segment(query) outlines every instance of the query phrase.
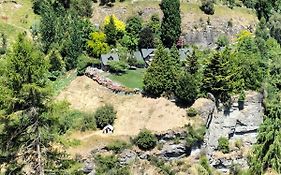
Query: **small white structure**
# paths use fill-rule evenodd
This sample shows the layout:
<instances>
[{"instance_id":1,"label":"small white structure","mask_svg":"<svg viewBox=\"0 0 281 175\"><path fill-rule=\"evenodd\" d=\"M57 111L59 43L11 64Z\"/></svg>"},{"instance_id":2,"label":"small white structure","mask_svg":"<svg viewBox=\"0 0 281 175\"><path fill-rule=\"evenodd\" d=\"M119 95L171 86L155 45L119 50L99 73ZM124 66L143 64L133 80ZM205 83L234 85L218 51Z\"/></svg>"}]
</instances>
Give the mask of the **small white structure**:
<instances>
[{"instance_id":1,"label":"small white structure","mask_svg":"<svg viewBox=\"0 0 281 175\"><path fill-rule=\"evenodd\" d=\"M108 125L104 127L102 131L103 131L103 134L112 134L114 130L113 126L112 125Z\"/></svg>"}]
</instances>

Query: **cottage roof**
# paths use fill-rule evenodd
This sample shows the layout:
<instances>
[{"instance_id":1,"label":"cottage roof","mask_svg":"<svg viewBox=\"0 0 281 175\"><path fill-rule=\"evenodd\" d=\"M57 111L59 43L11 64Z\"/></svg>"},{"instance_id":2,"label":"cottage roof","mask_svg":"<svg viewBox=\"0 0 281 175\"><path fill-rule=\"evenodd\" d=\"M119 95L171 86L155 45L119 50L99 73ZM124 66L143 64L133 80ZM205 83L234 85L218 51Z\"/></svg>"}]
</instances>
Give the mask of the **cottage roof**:
<instances>
[{"instance_id":1,"label":"cottage roof","mask_svg":"<svg viewBox=\"0 0 281 175\"><path fill-rule=\"evenodd\" d=\"M143 58L146 58L156 50L157 49L141 49L142 54Z\"/></svg>"},{"instance_id":2,"label":"cottage roof","mask_svg":"<svg viewBox=\"0 0 281 175\"><path fill-rule=\"evenodd\" d=\"M135 51L133 55L135 58L135 59L139 60L143 60L143 59L142 55L140 51Z\"/></svg>"},{"instance_id":3,"label":"cottage roof","mask_svg":"<svg viewBox=\"0 0 281 175\"><path fill-rule=\"evenodd\" d=\"M183 48L179 49L180 61L181 59L181 61L186 59L186 57L192 53L192 48Z\"/></svg>"},{"instance_id":4,"label":"cottage roof","mask_svg":"<svg viewBox=\"0 0 281 175\"><path fill-rule=\"evenodd\" d=\"M114 53L110 53L106 54L102 54L101 56L101 60L104 65L108 65L108 62L111 61L119 61L119 57L118 54Z\"/></svg>"}]
</instances>

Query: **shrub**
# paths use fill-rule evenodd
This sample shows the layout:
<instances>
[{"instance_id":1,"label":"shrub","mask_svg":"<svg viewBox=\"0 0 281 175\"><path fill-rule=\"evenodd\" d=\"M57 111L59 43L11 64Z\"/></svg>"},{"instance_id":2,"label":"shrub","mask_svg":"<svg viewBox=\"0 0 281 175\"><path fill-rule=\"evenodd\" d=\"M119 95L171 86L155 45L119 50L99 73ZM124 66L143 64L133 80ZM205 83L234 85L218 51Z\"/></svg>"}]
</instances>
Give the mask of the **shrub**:
<instances>
[{"instance_id":1,"label":"shrub","mask_svg":"<svg viewBox=\"0 0 281 175\"><path fill-rule=\"evenodd\" d=\"M90 58L89 56L82 54L83 55L79 56L77 64L77 71L78 75L83 75L85 71L88 66L99 65L100 63L100 61L96 59Z\"/></svg>"},{"instance_id":2,"label":"shrub","mask_svg":"<svg viewBox=\"0 0 281 175\"><path fill-rule=\"evenodd\" d=\"M197 97L199 90L199 86L198 79L196 76L189 73L185 73L180 75L177 82L176 81L175 95L179 101L184 102L182 103L192 104L195 100Z\"/></svg>"},{"instance_id":3,"label":"shrub","mask_svg":"<svg viewBox=\"0 0 281 175\"><path fill-rule=\"evenodd\" d=\"M206 156L201 156L203 157L200 157L199 163L208 173L209 174L214 174L212 173L212 169L211 166L209 164L208 160Z\"/></svg>"},{"instance_id":4,"label":"shrub","mask_svg":"<svg viewBox=\"0 0 281 175\"><path fill-rule=\"evenodd\" d=\"M196 109L192 107L188 109L187 112L187 116L189 117L193 117L197 116L198 113Z\"/></svg>"},{"instance_id":5,"label":"shrub","mask_svg":"<svg viewBox=\"0 0 281 175\"><path fill-rule=\"evenodd\" d=\"M113 124L115 119L116 119L116 111L115 111L113 106L108 104L104 105L106 106L99 107L96 111L94 115L95 120L96 118L97 127L102 129L103 128L107 125L109 124L111 125Z\"/></svg>"},{"instance_id":6,"label":"shrub","mask_svg":"<svg viewBox=\"0 0 281 175\"><path fill-rule=\"evenodd\" d=\"M109 71L115 73L121 73L126 71L127 67L126 63L125 63L122 61L110 61L109 64Z\"/></svg>"},{"instance_id":7,"label":"shrub","mask_svg":"<svg viewBox=\"0 0 281 175\"><path fill-rule=\"evenodd\" d=\"M215 11L214 6L214 2L211 0L203 0L201 5L200 8L204 13L209 15L213 15Z\"/></svg>"},{"instance_id":8,"label":"shrub","mask_svg":"<svg viewBox=\"0 0 281 175\"><path fill-rule=\"evenodd\" d=\"M116 154L121 152L126 149L130 147L130 146L127 142L119 140L117 140L113 142L108 145L107 144L107 149L110 150L112 150L115 154L116 152Z\"/></svg>"},{"instance_id":9,"label":"shrub","mask_svg":"<svg viewBox=\"0 0 281 175\"><path fill-rule=\"evenodd\" d=\"M172 170L172 166L168 165L166 165L164 161L159 159L159 158L155 156L150 156L148 160L150 161L150 163L159 168L163 174L171 175L175 175L176 174L174 170Z\"/></svg>"},{"instance_id":10,"label":"shrub","mask_svg":"<svg viewBox=\"0 0 281 175\"><path fill-rule=\"evenodd\" d=\"M134 140L134 142L140 149L145 150L149 150L153 149L156 145L157 143L157 139L155 135L150 131L145 129L146 130L142 130Z\"/></svg>"},{"instance_id":11,"label":"shrub","mask_svg":"<svg viewBox=\"0 0 281 175\"><path fill-rule=\"evenodd\" d=\"M237 139L234 144L236 145L234 146L240 149L242 147L243 143L241 139Z\"/></svg>"},{"instance_id":12,"label":"shrub","mask_svg":"<svg viewBox=\"0 0 281 175\"><path fill-rule=\"evenodd\" d=\"M218 150L222 151L224 153L229 153L229 140L228 139L224 137L220 137L218 141Z\"/></svg>"},{"instance_id":13,"label":"shrub","mask_svg":"<svg viewBox=\"0 0 281 175\"><path fill-rule=\"evenodd\" d=\"M187 135L185 139L186 141L186 146L191 148L195 143L198 143L203 142L206 128L204 127L206 126L201 126L201 127L195 130L194 129L191 125L188 125L187 128Z\"/></svg>"},{"instance_id":14,"label":"shrub","mask_svg":"<svg viewBox=\"0 0 281 175\"><path fill-rule=\"evenodd\" d=\"M128 167L124 166L121 166L119 162L117 157L112 155L106 156L97 155L99 156L95 157L96 163L97 165L96 170L96 174L102 174L119 175L130 175Z\"/></svg>"},{"instance_id":15,"label":"shrub","mask_svg":"<svg viewBox=\"0 0 281 175\"><path fill-rule=\"evenodd\" d=\"M220 35L217 40L216 42L217 48L221 48L226 46L229 45L229 41L227 37L228 36L223 35Z\"/></svg>"}]
</instances>

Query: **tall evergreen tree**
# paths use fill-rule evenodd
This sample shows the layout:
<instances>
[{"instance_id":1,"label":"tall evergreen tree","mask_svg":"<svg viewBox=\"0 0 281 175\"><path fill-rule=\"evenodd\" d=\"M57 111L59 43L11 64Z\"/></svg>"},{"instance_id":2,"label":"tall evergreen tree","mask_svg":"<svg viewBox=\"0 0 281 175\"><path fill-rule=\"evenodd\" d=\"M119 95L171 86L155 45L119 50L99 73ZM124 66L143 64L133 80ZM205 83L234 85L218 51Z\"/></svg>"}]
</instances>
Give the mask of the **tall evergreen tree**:
<instances>
[{"instance_id":1,"label":"tall evergreen tree","mask_svg":"<svg viewBox=\"0 0 281 175\"><path fill-rule=\"evenodd\" d=\"M267 170L270 168L274 170L279 174L281 173L281 131L280 127L281 123L281 106L280 102L272 102L274 103L268 106L267 107L265 121L262 123L259 129L257 138L257 142L254 146L253 152L250 157L249 161L251 173L256 174L262 174Z\"/></svg>"},{"instance_id":2,"label":"tall evergreen tree","mask_svg":"<svg viewBox=\"0 0 281 175\"><path fill-rule=\"evenodd\" d=\"M49 92L47 85L48 62L41 56L43 56L36 46L31 43L24 34L21 34L13 47L12 52L8 55L6 69L5 73L2 76L5 81L1 82L1 90L6 89L7 95L4 99L0 99L1 103L0 109L5 112L1 119L3 122L0 138L1 159L8 164L7 171L13 174L19 174L22 167L28 165L30 169L31 174L44 174L43 161L43 147L48 148L49 146L41 134L41 132L46 125L50 124L47 120L41 117L41 115L45 109L45 103L48 98Z\"/></svg>"},{"instance_id":3,"label":"tall evergreen tree","mask_svg":"<svg viewBox=\"0 0 281 175\"><path fill-rule=\"evenodd\" d=\"M143 28L140 32L140 37L139 42L138 44L140 49L143 48L154 48L155 44L154 38L154 34L152 30L148 27Z\"/></svg>"},{"instance_id":4,"label":"tall evergreen tree","mask_svg":"<svg viewBox=\"0 0 281 175\"><path fill-rule=\"evenodd\" d=\"M173 93L176 86L180 68L178 63L179 59L178 55L173 52L171 52L171 54L161 46L160 45L155 54L155 56L151 64L147 70L144 77L144 91L149 94L152 95L159 96L164 93Z\"/></svg>"},{"instance_id":5,"label":"tall evergreen tree","mask_svg":"<svg viewBox=\"0 0 281 175\"><path fill-rule=\"evenodd\" d=\"M221 52L217 52L212 55L209 62L204 70L203 75L203 82L202 88L203 92L209 92L213 94L217 100L219 100L222 102L226 102L228 101L230 96L229 94L231 91L231 81L232 75L229 61L230 59L230 54L231 56L229 49L227 49Z\"/></svg>"},{"instance_id":6,"label":"tall evergreen tree","mask_svg":"<svg viewBox=\"0 0 281 175\"><path fill-rule=\"evenodd\" d=\"M127 34L130 34L128 35L133 36L137 38L139 37L139 34L142 28L142 21L140 17L138 16L134 16L130 18L129 18L126 23L126 30Z\"/></svg>"},{"instance_id":7,"label":"tall evergreen tree","mask_svg":"<svg viewBox=\"0 0 281 175\"><path fill-rule=\"evenodd\" d=\"M106 24L104 28L104 32L106 35L106 39L108 44L111 45L115 46L116 45L116 41L117 31L114 21L113 16L110 16L110 20L108 24L107 25Z\"/></svg>"},{"instance_id":8,"label":"tall evergreen tree","mask_svg":"<svg viewBox=\"0 0 281 175\"><path fill-rule=\"evenodd\" d=\"M180 36L181 32L181 24L180 5L180 1L178 0L162 0L160 7L164 15L162 20L161 29L161 39L165 47L171 48L176 43Z\"/></svg>"},{"instance_id":9,"label":"tall evergreen tree","mask_svg":"<svg viewBox=\"0 0 281 175\"><path fill-rule=\"evenodd\" d=\"M89 35L93 30L89 21L90 20L80 18L76 11L70 10L65 9L62 5L58 4L53 4L49 3L46 7L41 13L40 30L40 39L42 44L43 50L46 54L47 53L54 48L51 48L58 45L61 47L57 48L64 59L66 66L68 70L74 68L76 65L78 56L82 54L82 51L86 49L86 43L89 38Z\"/></svg>"}]
</instances>

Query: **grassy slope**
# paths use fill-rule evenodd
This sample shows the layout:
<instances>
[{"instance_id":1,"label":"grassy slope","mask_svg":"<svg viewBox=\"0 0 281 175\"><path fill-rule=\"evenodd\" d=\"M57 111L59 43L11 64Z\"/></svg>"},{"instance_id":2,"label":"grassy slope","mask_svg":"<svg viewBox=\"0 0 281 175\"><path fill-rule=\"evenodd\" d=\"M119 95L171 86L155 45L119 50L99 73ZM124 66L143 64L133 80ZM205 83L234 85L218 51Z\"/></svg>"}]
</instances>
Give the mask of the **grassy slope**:
<instances>
[{"instance_id":1,"label":"grassy slope","mask_svg":"<svg viewBox=\"0 0 281 175\"><path fill-rule=\"evenodd\" d=\"M4 3L0 4L0 32L3 32L8 35L8 39L12 41L14 40L18 33L25 31L29 31L30 28L32 24L38 17L33 13L32 8L32 4L31 0L17 0L17 4L13 3ZM2 17L8 17L8 19L6 20L2 19Z\"/></svg>"},{"instance_id":2,"label":"grassy slope","mask_svg":"<svg viewBox=\"0 0 281 175\"><path fill-rule=\"evenodd\" d=\"M196 24L198 24L200 19L206 21L209 16L212 25L216 26L220 26L227 23L231 18L234 24L244 26L248 26L256 23L257 19L255 14L253 10L245 8L240 7L236 7L231 9L226 6L219 5L215 5L215 15L207 15L202 12L199 7L200 3L194 2L182 2L181 5L182 24L183 32L186 32L186 29L191 28ZM92 20L95 23L101 23L107 15L115 14L119 18L124 21L131 16L138 14L138 12L143 12L142 16L144 21L148 20L151 15L155 13L162 15L162 13L159 7L159 1L144 0L132 3L131 1L126 1L121 3L119 2L115 3L115 6L111 8L100 7L96 2L94 5L94 14Z\"/></svg>"}]
</instances>

